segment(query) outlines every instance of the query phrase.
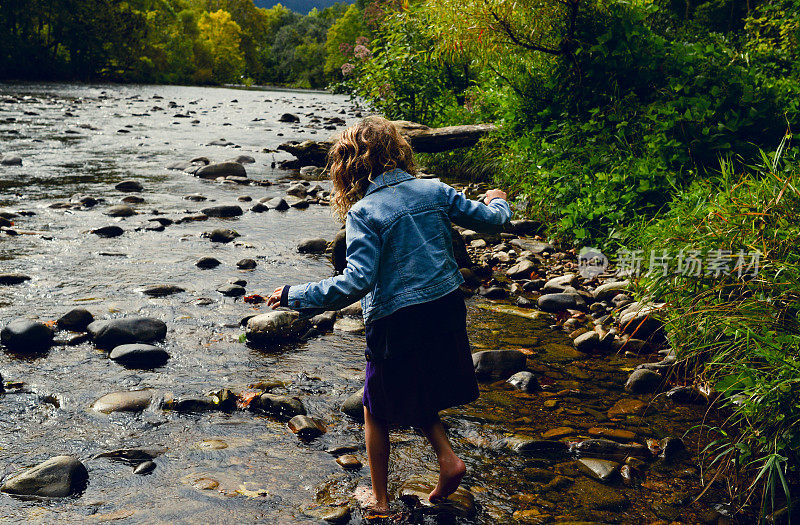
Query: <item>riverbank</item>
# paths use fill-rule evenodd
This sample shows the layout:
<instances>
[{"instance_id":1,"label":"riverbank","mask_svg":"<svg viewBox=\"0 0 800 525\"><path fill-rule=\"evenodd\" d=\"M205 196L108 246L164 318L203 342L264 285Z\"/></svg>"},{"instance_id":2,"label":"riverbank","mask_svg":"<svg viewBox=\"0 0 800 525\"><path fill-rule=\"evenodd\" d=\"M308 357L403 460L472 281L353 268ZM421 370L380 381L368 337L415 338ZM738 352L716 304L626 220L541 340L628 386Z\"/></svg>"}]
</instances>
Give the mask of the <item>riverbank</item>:
<instances>
[{"instance_id":1,"label":"riverbank","mask_svg":"<svg viewBox=\"0 0 800 525\"><path fill-rule=\"evenodd\" d=\"M35 353L4 348L0 360L6 390L0 424L4 482L54 456L75 456L85 468L89 484L81 487L82 470L72 462L58 461L75 474L74 497L46 501L0 496L0 514L15 519L68 522L121 519L136 522L248 521L315 524L323 514L330 520L360 522L352 491L369 482L360 423L340 410L363 384L363 329L356 312L341 312L334 322L278 344L246 345L244 321L268 310L256 302L278 285L327 277L333 270L324 254L297 252L301 238L334 239L339 229L325 203L329 182L316 180L316 171L285 172L271 168L278 142L325 131L326 119L353 122L361 110L343 97L194 88L51 86L2 89L4 154L18 156L23 164L0 167L3 217L0 273L22 275L0 285L0 324L6 329L16 318L27 318L37 328L14 332L55 336ZM637 353L597 345L594 321L619 310L610 297L596 300L597 282L562 277L578 268L574 254L536 239L536 224L520 223L517 231L493 239L461 232L474 262L466 274L478 294L468 298L469 331L482 381L479 401L444 415L456 448L469 465L458 523L576 522L651 523L657 520L726 523L723 491L716 484L694 503L703 488L697 454L709 439L693 428L707 417L707 407L651 392L627 392L624 385L637 365L662 361L658 346L646 345ZM391 491L410 500L435 464L412 429L398 429L393 435ZM537 310L538 294L553 287L572 297L570 285L587 304L555 315ZM158 350L118 350L122 321ZM225 160L240 167L220 178L201 178L200 170ZM87 310L98 325L56 322L75 307ZM590 346L577 348L569 335L586 327ZM527 261L533 266L519 273L506 271ZM280 122L283 113L294 114L300 122ZM467 193L475 198L486 188L472 185ZM424 510L397 506L411 516ZM319 251L319 243L307 243L308 250Z\"/></svg>"}]
</instances>

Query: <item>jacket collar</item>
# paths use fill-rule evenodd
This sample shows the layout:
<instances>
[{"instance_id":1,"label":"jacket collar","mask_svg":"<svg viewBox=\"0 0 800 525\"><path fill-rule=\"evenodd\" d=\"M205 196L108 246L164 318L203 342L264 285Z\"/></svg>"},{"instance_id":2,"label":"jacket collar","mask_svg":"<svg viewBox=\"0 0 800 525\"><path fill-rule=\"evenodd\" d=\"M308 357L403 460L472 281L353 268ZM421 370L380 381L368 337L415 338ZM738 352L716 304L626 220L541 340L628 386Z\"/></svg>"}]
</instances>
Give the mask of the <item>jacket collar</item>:
<instances>
[{"instance_id":1,"label":"jacket collar","mask_svg":"<svg viewBox=\"0 0 800 525\"><path fill-rule=\"evenodd\" d=\"M365 195L368 195L382 188L400 183L409 180L414 179L415 177L399 168L394 169L383 173L373 179L368 187Z\"/></svg>"}]
</instances>

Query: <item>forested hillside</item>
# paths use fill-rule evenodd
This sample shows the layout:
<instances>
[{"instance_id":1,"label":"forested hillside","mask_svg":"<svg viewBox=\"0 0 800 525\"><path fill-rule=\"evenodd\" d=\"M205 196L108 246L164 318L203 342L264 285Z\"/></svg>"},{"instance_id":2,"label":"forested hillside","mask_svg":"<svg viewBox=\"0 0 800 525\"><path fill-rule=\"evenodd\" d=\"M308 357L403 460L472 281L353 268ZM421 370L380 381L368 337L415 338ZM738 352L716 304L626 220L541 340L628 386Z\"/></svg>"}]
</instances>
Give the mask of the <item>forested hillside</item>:
<instances>
[{"instance_id":1,"label":"forested hillside","mask_svg":"<svg viewBox=\"0 0 800 525\"><path fill-rule=\"evenodd\" d=\"M270 9L279 3L290 10L300 14L307 14L314 9L321 10L332 6L337 2L334 0L282 0L280 3L275 0L254 0L254 3L257 7Z\"/></svg>"}]
</instances>

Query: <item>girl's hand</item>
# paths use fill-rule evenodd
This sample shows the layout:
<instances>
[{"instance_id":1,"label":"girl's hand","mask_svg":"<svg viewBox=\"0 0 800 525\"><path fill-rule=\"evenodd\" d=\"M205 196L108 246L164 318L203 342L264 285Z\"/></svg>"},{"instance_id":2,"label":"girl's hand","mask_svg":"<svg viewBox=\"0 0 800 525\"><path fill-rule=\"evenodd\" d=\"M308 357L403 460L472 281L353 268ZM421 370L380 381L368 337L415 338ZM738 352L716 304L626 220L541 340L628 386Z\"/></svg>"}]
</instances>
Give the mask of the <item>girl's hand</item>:
<instances>
[{"instance_id":1,"label":"girl's hand","mask_svg":"<svg viewBox=\"0 0 800 525\"><path fill-rule=\"evenodd\" d=\"M491 189L486 192L484 202L487 206L494 198L500 198L505 200L507 198L507 194L503 190L497 189Z\"/></svg>"},{"instance_id":2,"label":"girl's hand","mask_svg":"<svg viewBox=\"0 0 800 525\"><path fill-rule=\"evenodd\" d=\"M283 286L282 286L275 289L272 295L267 299L267 305L274 309L278 308L280 306L280 302L283 289Z\"/></svg>"}]
</instances>

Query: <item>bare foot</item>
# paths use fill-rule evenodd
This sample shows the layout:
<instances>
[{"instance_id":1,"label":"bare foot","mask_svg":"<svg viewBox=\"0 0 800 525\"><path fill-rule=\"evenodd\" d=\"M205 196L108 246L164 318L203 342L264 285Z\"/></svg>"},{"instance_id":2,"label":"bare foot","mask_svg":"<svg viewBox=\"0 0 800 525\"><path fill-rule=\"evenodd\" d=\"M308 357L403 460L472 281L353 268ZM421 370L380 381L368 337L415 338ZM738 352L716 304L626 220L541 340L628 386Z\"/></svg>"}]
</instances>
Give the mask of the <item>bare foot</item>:
<instances>
[{"instance_id":1,"label":"bare foot","mask_svg":"<svg viewBox=\"0 0 800 525\"><path fill-rule=\"evenodd\" d=\"M366 514L387 514L389 511L389 506L388 501L384 500L379 502L371 489L367 487L361 486L356 488L353 494L354 497Z\"/></svg>"},{"instance_id":2,"label":"bare foot","mask_svg":"<svg viewBox=\"0 0 800 525\"><path fill-rule=\"evenodd\" d=\"M437 485L429 495L429 500L434 503L441 499L445 499L456 491L466 471L466 467L463 461L455 455L450 458L440 461L440 467L439 480Z\"/></svg>"}]
</instances>

